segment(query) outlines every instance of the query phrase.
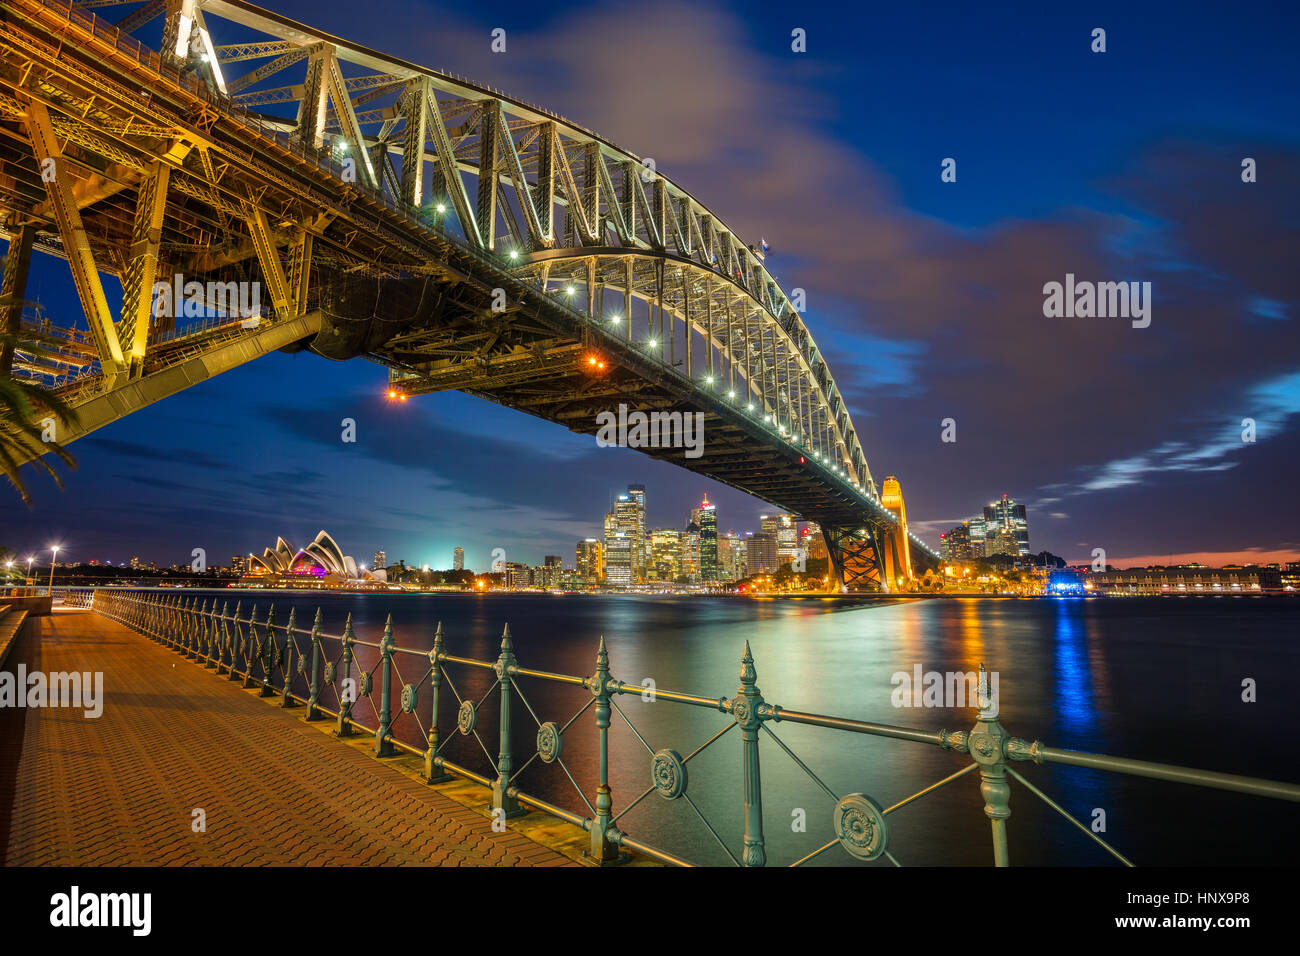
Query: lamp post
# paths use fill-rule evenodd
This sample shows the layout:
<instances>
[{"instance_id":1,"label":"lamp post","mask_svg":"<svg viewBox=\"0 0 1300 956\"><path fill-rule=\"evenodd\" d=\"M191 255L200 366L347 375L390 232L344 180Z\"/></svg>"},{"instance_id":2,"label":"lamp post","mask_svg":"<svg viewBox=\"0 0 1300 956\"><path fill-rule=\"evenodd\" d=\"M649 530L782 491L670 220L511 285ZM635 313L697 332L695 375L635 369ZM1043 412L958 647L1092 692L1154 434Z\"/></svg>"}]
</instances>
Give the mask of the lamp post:
<instances>
[{"instance_id":1,"label":"lamp post","mask_svg":"<svg viewBox=\"0 0 1300 956\"><path fill-rule=\"evenodd\" d=\"M60 549L60 546L52 546L52 556L50 578L48 591L47 593L52 596L52 585L53 581L55 564L58 550Z\"/></svg>"},{"instance_id":2,"label":"lamp post","mask_svg":"<svg viewBox=\"0 0 1300 956\"><path fill-rule=\"evenodd\" d=\"M13 560L11 559L6 562L6 585L12 589L11 578L12 574Z\"/></svg>"}]
</instances>

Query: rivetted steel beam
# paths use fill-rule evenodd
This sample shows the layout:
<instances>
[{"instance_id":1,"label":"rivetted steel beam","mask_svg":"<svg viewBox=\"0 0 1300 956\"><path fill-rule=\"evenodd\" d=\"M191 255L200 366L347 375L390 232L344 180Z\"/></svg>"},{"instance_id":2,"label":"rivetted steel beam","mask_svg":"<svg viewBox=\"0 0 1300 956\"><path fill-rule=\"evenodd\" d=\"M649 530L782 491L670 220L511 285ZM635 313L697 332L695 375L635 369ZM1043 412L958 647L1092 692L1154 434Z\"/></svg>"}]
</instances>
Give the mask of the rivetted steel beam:
<instances>
[{"instance_id":1,"label":"rivetted steel beam","mask_svg":"<svg viewBox=\"0 0 1300 956\"><path fill-rule=\"evenodd\" d=\"M509 164L509 172L516 185L516 196L523 213L529 233L530 243L534 249L550 244L550 237L543 230L541 221L531 192L528 187L521 160L510 132L500 101L493 101L491 112L491 121L496 125L500 137L499 148ZM484 123L489 118L485 114Z\"/></svg>"},{"instance_id":2,"label":"rivetted steel beam","mask_svg":"<svg viewBox=\"0 0 1300 956\"><path fill-rule=\"evenodd\" d=\"M323 78L343 134L363 164L366 181L371 186L379 186L377 174L366 148L366 144L351 101L337 58L332 49L326 47L322 52Z\"/></svg>"},{"instance_id":3,"label":"rivetted steel beam","mask_svg":"<svg viewBox=\"0 0 1300 956\"><path fill-rule=\"evenodd\" d=\"M25 224L10 232L8 248L3 271L3 280L0 284L0 332L14 337L21 331L21 319L24 303L33 242L36 232L35 224ZM7 375L12 371L15 348L15 341L6 339L0 346L0 375Z\"/></svg>"},{"instance_id":4,"label":"rivetted steel beam","mask_svg":"<svg viewBox=\"0 0 1300 956\"><path fill-rule=\"evenodd\" d=\"M403 134L401 189L401 197L406 204L418 208L423 204L423 191L425 144L428 138L428 114L432 93L427 78L418 78L410 83L406 91L404 104L405 122Z\"/></svg>"},{"instance_id":5,"label":"rivetted steel beam","mask_svg":"<svg viewBox=\"0 0 1300 956\"><path fill-rule=\"evenodd\" d=\"M480 114L479 125L480 152L476 214L479 233L486 249L494 249L498 190L498 151L497 146L498 126L496 120L497 107L492 100L483 104Z\"/></svg>"},{"instance_id":6,"label":"rivetted steel beam","mask_svg":"<svg viewBox=\"0 0 1300 956\"><path fill-rule=\"evenodd\" d=\"M151 315L152 291L156 277L170 168L159 160L147 172L140 184L132 232L132 240L123 281L123 304L119 336L124 345L132 379L142 372Z\"/></svg>"},{"instance_id":7,"label":"rivetted steel beam","mask_svg":"<svg viewBox=\"0 0 1300 956\"><path fill-rule=\"evenodd\" d=\"M483 248L484 238L471 205L466 187L455 158L453 145L435 99L430 97L429 129L432 135L439 166L439 174L455 213L468 242L474 247Z\"/></svg>"},{"instance_id":8,"label":"rivetted steel beam","mask_svg":"<svg viewBox=\"0 0 1300 956\"><path fill-rule=\"evenodd\" d=\"M301 141L319 149L323 145L326 116L327 86L324 80L324 68L325 48L320 44L310 50L306 77L299 106L296 134Z\"/></svg>"},{"instance_id":9,"label":"rivetted steel beam","mask_svg":"<svg viewBox=\"0 0 1300 956\"><path fill-rule=\"evenodd\" d=\"M261 269L264 282L271 297L273 307L278 318L284 318L293 314L288 284L265 212L251 203L244 203L245 217Z\"/></svg>"},{"instance_id":10,"label":"rivetted steel beam","mask_svg":"<svg viewBox=\"0 0 1300 956\"><path fill-rule=\"evenodd\" d=\"M59 430L60 443L65 445L155 402L167 398L203 381L318 333L321 327L321 312L315 311L280 323L268 324L190 359L124 384L116 389L96 396L76 406L79 420L76 424L63 422ZM30 460L30 456L20 457L20 462Z\"/></svg>"},{"instance_id":11,"label":"rivetted steel beam","mask_svg":"<svg viewBox=\"0 0 1300 956\"><path fill-rule=\"evenodd\" d=\"M38 164L44 167L47 161L53 161L48 173L42 176L56 221L60 238L68 259L92 339L96 346L102 371L112 381L125 369L125 358L94 260L92 249L74 197L67 168L47 108L40 101L30 100L26 106L27 126Z\"/></svg>"}]
</instances>

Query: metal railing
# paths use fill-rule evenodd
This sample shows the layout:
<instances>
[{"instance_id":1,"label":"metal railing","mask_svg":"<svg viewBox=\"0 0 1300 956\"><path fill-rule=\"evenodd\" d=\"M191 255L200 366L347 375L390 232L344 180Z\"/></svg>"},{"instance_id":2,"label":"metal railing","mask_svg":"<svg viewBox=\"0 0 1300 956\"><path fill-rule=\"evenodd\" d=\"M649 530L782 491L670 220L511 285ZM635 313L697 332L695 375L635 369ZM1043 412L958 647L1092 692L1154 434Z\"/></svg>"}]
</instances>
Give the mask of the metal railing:
<instances>
[{"instance_id":1,"label":"metal railing","mask_svg":"<svg viewBox=\"0 0 1300 956\"><path fill-rule=\"evenodd\" d=\"M1300 785L1057 748L1008 735L991 711L982 664L977 719L971 731L928 731L788 710L763 699L747 641L740 662L740 682L735 696L714 698L656 688L653 699L721 712L728 719L721 729L687 754L652 747L617 701L621 695L643 695L647 688L613 678L603 637L597 648L593 675L574 676L526 668L516 658L508 625L495 662L450 654L440 623L429 650L402 648L394 642L391 616L378 643L357 638L349 615L342 636L323 633L319 608L311 629L298 628L293 610L281 625L272 606L259 621L256 606L246 616L215 600L95 588L91 608L268 697L279 697L283 707L306 706L306 720L334 719L336 736L373 735L376 757L404 752L424 759L424 778L432 783L460 776L490 789L493 816L504 820L534 807L589 832L588 858L600 864L618 862L621 850L634 850L668 865L695 865L668 851L632 837L617 825L621 818L653 793L691 808L735 866L766 866L759 743L765 736L790 758L834 804L832 838L789 865L799 866L839 846L855 860L900 863L888 846L890 815L958 779L978 770L984 815L990 820L994 866L1009 866L1007 835L1012 780L1049 806L1126 867L1130 861L1011 766L1013 762L1062 764L1300 802ZM772 729L783 722L924 744L970 756L972 763L886 808L863 792L840 795L829 787ZM743 830L736 853L688 793L688 763L733 730L739 730L743 760ZM609 731L616 714L650 756L650 781L645 790L615 813L609 782ZM563 761L565 737L588 710L593 711L599 756L597 785L589 796ZM586 809L575 812L519 790L516 779L534 761L557 767L571 782ZM521 677L584 689L587 699L566 721L542 720L519 685ZM453 735L444 735L440 717L447 694L457 703L454 730L479 742L489 769L483 773L450 761L444 752ZM521 707L537 726L535 752L518 767L511 746L511 722ZM490 672L496 679L478 700L459 691L448 667ZM499 693L495 756L480 732L480 709L495 690ZM420 733L418 741L405 740L394 728L394 709L411 716ZM364 700L373 719L359 719L355 711ZM427 684L430 701L422 707L420 698Z\"/></svg>"}]
</instances>

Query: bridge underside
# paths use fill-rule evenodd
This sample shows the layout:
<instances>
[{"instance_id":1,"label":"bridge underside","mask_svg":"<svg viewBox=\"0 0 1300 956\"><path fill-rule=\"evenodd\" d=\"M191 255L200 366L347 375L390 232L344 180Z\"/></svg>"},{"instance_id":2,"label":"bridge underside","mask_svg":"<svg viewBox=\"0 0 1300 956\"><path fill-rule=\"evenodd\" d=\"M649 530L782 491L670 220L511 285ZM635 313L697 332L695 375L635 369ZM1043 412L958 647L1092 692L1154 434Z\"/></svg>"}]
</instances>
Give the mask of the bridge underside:
<instances>
[{"instance_id":1,"label":"bridge underside","mask_svg":"<svg viewBox=\"0 0 1300 956\"><path fill-rule=\"evenodd\" d=\"M215 82L211 64L173 51L180 4L167 4L161 54L83 11L36 0L8 0L0 14L0 214L9 242L0 323L6 330L50 328L22 307L31 250L67 260L85 321L55 323L60 342L49 351L4 349L0 365L52 386L82 417L59 430L62 443L274 349L310 349L337 361L361 357L388 367L390 386L409 394L462 390L588 435L597 432L601 412L701 413L705 438L698 458L679 447L646 447L643 452L736 488L822 526L839 583L850 589L889 587L936 556L913 545L880 501L842 397L802 319L754 252L679 186L644 172L639 159L554 116L291 23L245 3L210 0L202 8L274 38L215 48L227 67L246 58L277 57L229 86L246 89L297 62L306 83L231 96ZM251 324L218 307L222 320L189 325L154 309L155 282L260 284L265 301ZM295 101L297 118L251 112L248 107ZM101 277L118 278L123 301L110 307ZM361 178L346 178L341 165L356 157ZM357 111L379 96L393 98L390 107Z\"/></svg>"}]
</instances>

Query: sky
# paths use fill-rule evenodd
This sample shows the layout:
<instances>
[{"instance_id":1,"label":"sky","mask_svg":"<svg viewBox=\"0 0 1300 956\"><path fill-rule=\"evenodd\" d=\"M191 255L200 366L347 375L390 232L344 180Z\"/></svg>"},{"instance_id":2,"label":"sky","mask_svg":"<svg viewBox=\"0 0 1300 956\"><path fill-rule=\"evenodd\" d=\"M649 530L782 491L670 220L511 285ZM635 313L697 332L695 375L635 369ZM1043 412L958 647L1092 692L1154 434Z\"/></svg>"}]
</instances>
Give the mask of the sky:
<instances>
[{"instance_id":1,"label":"sky","mask_svg":"<svg viewBox=\"0 0 1300 956\"><path fill-rule=\"evenodd\" d=\"M1028 505L1031 548L1086 562L1098 547L1119 567L1188 559L1211 563L1300 559L1300 328L1300 130L1293 40L1300 16L1292 4L894 5L649 3L453 5L382 0L274 0L277 12L391 54L471 78L557 112L644 157L702 201L746 241L771 244L767 265L784 287L806 290L806 320L846 397L873 477L898 476L913 530L937 547L938 534L1004 493ZM576 540L598 535L610 499L632 482L646 485L650 527L682 527L704 494L717 503L720 530L753 530L772 506L679 469L459 393L389 404L380 366L275 353L104 428L71 446L79 464L61 492L34 475L35 510L0 495L0 545L27 554L60 542L71 559L185 563L199 546L214 565L285 538L298 547L325 528L360 562L382 547L390 559L445 568L458 544L472 567L486 567L493 547L531 565L554 553L571 565ZM1070 274L1081 280L1150 282L1151 325L1139 329L1123 318L1044 317L1044 285ZM65 263L37 255L27 293L55 314L78 309ZM357 421L357 442L340 442L341 420ZM492 29L506 30L506 52L490 51ZM1092 53L1093 29L1106 29L1106 52ZM806 53L791 50L792 30L806 31ZM1243 158L1255 159L1256 182L1242 182ZM940 180L946 158L956 160L956 182ZM956 441L942 442L943 420L955 420ZM1242 441L1245 418L1255 420L1255 442Z\"/></svg>"}]
</instances>

